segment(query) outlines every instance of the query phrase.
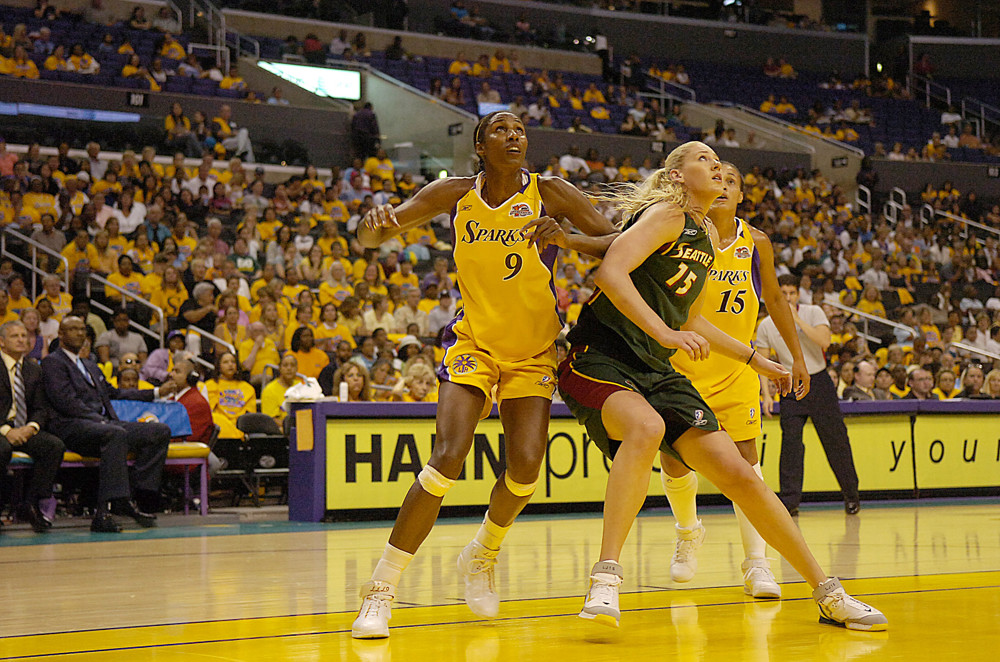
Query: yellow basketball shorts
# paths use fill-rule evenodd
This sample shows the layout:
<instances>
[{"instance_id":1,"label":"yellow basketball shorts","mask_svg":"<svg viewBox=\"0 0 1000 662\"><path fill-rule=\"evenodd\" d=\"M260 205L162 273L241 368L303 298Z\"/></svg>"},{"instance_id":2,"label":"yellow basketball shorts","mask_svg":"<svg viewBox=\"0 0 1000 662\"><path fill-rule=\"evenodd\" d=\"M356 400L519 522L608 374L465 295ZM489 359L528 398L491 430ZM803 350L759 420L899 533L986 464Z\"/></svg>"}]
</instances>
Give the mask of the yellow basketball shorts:
<instances>
[{"instance_id":1,"label":"yellow basketball shorts","mask_svg":"<svg viewBox=\"0 0 1000 662\"><path fill-rule=\"evenodd\" d=\"M486 395L487 403L484 416L488 415L493 396L499 404L508 399L536 396L551 400L556 387L556 353L554 345L546 350L530 358L514 361L507 361L496 358L475 343L464 331L466 325L459 323L450 326L443 335L442 343L446 353L437 371L439 380L476 387Z\"/></svg>"},{"instance_id":2,"label":"yellow basketball shorts","mask_svg":"<svg viewBox=\"0 0 1000 662\"><path fill-rule=\"evenodd\" d=\"M759 437L761 433L760 384L758 374L749 368L743 368L734 380L726 382L725 387L712 392L699 390L716 416L721 426L734 441L745 441ZM695 380L696 388L700 386Z\"/></svg>"}]
</instances>

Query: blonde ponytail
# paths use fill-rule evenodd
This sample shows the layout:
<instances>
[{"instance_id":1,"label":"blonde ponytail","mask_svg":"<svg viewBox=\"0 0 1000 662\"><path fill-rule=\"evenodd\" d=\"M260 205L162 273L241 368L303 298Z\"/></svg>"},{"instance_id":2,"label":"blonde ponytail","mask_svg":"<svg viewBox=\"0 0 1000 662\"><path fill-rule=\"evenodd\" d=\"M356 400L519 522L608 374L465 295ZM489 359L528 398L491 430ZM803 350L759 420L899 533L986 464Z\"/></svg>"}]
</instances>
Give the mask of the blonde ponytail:
<instances>
[{"instance_id":1,"label":"blonde ponytail","mask_svg":"<svg viewBox=\"0 0 1000 662\"><path fill-rule=\"evenodd\" d=\"M685 185L670 178L669 172L681 166L687 153L699 143L692 141L683 144L671 151L664 161L664 166L651 174L641 183L619 183L610 186L596 198L601 201L612 203L622 214L623 219L619 226L638 211L652 204L663 202L672 203L683 209L688 208L689 196Z\"/></svg>"}]
</instances>

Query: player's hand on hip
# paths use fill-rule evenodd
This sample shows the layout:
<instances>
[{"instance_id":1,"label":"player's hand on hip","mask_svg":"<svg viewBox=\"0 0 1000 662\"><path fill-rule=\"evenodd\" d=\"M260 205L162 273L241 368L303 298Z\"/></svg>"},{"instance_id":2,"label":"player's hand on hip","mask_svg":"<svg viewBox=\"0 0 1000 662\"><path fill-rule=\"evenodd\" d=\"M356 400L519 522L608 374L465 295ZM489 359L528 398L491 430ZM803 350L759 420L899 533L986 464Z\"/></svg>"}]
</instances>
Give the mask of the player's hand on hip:
<instances>
[{"instance_id":1,"label":"player's hand on hip","mask_svg":"<svg viewBox=\"0 0 1000 662\"><path fill-rule=\"evenodd\" d=\"M691 331L682 331L670 330L659 343L665 347L685 351L693 361L697 361L707 359L710 353L710 346L707 340L698 333Z\"/></svg>"},{"instance_id":2,"label":"player's hand on hip","mask_svg":"<svg viewBox=\"0 0 1000 662\"><path fill-rule=\"evenodd\" d=\"M531 231L528 241L530 245L535 245L540 250L544 250L548 245L553 244L563 248L568 248L569 223L560 221L548 216L543 216L528 222L522 228L522 232L526 234Z\"/></svg>"},{"instance_id":3,"label":"player's hand on hip","mask_svg":"<svg viewBox=\"0 0 1000 662\"><path fill-rule=\"evenodd\" d=\"M396 218L393 206L388 204L374 207L366 213L362 220L362 224L371 231L376 232L383 228L398 228L399 224Z\"/></svg>"},{"instance_id":4,"label":"player's hand on hip","mask_svg":"<svg viewBox=\"0 0 1000 662\"><path fill-rule=\"evenodd\" d=\"M759 374L773 381L777 384L782 396L786 395L791 391L792 381L792 376L789 371L779 364L764 357L759 353L755 353L750 362L750 366Z\"/></svg>"},{"instance_id":5,"label":"player's hand on hip","mask_svg":"<svg viewBox=\"0 0 1000 662\"><path fill-rule=\"evenodd\" d=\"M808 394L810 390L810 376L803 361L793 363L792 374L792 387L796 399L800 400Z\"/></svg>"}]
</instances>

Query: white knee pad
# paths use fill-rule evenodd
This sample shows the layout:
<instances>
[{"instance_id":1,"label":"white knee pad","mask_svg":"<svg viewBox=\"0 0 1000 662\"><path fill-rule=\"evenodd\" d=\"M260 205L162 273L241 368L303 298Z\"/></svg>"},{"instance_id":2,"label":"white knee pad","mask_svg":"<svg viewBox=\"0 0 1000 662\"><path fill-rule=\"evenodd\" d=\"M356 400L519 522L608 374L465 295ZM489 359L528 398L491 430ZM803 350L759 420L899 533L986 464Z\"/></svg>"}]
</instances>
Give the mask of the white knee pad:
<instances>
[{"instance_id":1,"label":"white knee pad","mask_svg":"<svg viewBox=\"0 0 1000 662\"><path fill-rule=\"evenodd\" d=\"M433 496L438 497L443 497L456 481L452 479L447 478L433 467L428 464L424 466L417 476L417 479L424 490Z\"/></svg>"},{"instance_id":2,"label":"white knee pad","mask_svg":"<svg viewBox=\"0 0 1000 662\"><path fill-rule=\"evenodd\" d=\"M518 483L511 479L509 472L504 472L504 482L508 490L516 497L529 497L534 493L537 484L537 480L529 484Z\"/></svg>"}]
</instances>

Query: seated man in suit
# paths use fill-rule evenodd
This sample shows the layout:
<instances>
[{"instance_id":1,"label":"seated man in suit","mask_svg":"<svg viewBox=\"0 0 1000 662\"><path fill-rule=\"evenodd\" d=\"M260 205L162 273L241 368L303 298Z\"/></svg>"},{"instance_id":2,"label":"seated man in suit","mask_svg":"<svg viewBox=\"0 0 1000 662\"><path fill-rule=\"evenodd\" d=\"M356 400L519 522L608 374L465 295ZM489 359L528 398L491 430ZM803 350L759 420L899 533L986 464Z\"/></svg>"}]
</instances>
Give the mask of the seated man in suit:
<instances>
[{"instance_id":1,"label":"seated man in suit","mask_svg":"<svg viewBox=\"0 0 1000 662\"><path fill-rule=\"evenodd\" d=\"M51 409L47 428L57 430L70 442L67 448L84 456L100 457L99 507L90 528L95 532L121 532L111 514L131 517L143 527L156 526L156 516L140 510L132 499L127 462L128 454L134 453L135 495L149 511L158 502L161 478L171 435L168 425L119 421L110 399L126 399L151 401L156 397L170 395L176 389L172 383L150 390L117 389L108 384L94 361L81 359L79 353L87 338L84 320L74 316L68 316L61 321L59 332L60 348L42 361L43 384Z\"/></svg>"},{"instance_id":2,"label":"seated man in suit","mask_svg":"<svg viewBox=\"0 0 1000 662\"><path fill-rule=\"evenodd\" d=\"M41 429L47 423L48 409L42 384L42 371L38 365L25 357L29 349L26 327L19 321L9 321L0 326L0 349L5 369L0 372L0 411L4 422L0 427L0 475L5 475L14 449L28 454L33 460L32 477L23 501L16 509L18 519L29 523L36 532L46 532L53 524L42 512L39 502L52 496L53 483L63 458L64 444L58 437Z\"/></svg>"}]
</instances>

